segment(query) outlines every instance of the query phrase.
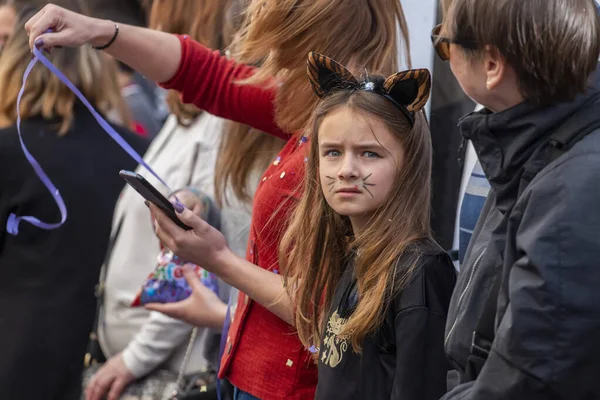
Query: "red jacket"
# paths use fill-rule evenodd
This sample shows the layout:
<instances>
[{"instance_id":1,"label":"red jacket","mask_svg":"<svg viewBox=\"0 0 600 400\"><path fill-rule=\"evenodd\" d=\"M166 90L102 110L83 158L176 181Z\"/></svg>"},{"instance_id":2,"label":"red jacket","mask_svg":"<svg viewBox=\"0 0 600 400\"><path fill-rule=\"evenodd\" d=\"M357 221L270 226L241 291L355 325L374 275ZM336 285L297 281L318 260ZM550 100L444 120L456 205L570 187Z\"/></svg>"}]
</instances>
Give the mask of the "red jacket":
<instances>
[{"instance_id":1,"label":"red jacket","mask_svg":"<svg viewBox=\"0 0 600 400\"><path fill-rule=\"evenodd\" d=\"M304 169L305 156L307 145L296 137L282 131L274 121L274 89L263 86L238 85L233 82L253 75L254 68L236 63L181 35L182 51L181 63L177 74L162 86L168 89L175 89L182 93L183 100L220 117L243 123L288 141L275 160L264 174L255 194L249 241L246 258L258 266L278 273L278 245L286 227L286 217L296 203ZM221 362L220 377L226 377L238 388L262 399L313 399L317 382L316 364L311 360L310 354L302 345L292 327L257 303L240 293Z\"/></svg>"}]
</instances>

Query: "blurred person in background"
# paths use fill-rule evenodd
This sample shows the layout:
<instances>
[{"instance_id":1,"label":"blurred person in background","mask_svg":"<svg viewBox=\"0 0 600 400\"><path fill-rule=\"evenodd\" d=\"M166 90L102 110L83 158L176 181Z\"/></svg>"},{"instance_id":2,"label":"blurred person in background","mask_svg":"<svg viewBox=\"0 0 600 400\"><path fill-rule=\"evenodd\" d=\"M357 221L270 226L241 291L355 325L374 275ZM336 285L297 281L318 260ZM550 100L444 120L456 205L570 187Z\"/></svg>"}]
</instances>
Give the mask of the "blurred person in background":
<instances>
[{"instance_id":1,"label":"blurred person in background","mask_svg":"<svg viewBox=\"0 0 600 400\"><path fill-rule=\"evenodd\" d=\"M25 70L32 57L24 24L38 9L27 8L19 15L15 29L3 50L0 66L0 165L4 173L0 174L0 270L3 278L0 282L0 371L0 398L13 400L50 399L70 400L79 398L82 363L95 310L94 289L106 249L112 213L123 182L118 175L119 170L135 168L135 163L106 133L70 90L51 72L39 63L31 70L20 107L24 142L61 193L68 210L68 218L63 226L49 232L22 222L18 236L8 236L5 228L9 214L32 215L44 221L60 221L60 215L52 197L23 154L17 132L17 97ZM114 63L89 47L57 49L47 56L77 87L101 114L116 113L124 124L129 120L128 112L119 91ZM148 143L126 129L114 127L140 154L145 151Z\"/></svg>"},{"instance_id":2,"label":"blurred person in background","mask_svg":"<svg viewBox=\"0 0 600 400\"><path fill-rule=\"evenodd\" d=\"M0 0L0 53L3 47L8 40L13 29L15 23L16 17L16 7L13 0Z\"/></svg>"},{"instance_id":3,"label":"blurred person in background","mask_svg":"<svg viewBox=\"0 0 600 400\"><path fill-rule=\"evenodd\" d=\"M126 187L117 205L113 219L114 246L106 265L106 279L98 333L102 351L108 359L89 382L86 391L88 400L102 399L107 393L112 400L126 391L132 382L165 370L176 374L182 365L192 327L182 322L142 308L131 308L130 305L148 274L156 267L156 257L160 250L160 244L154 233L147 209L139 195L132 188ZM215 166L219 151L223 121L191 105L184 105L177 92L172 91L167 94L167 103L172 113L148 150L145 159L171 188L178 189L177 196L185 205L204 204L207 197L211 202L215 195ZM223 49L232 41L235 30L232 13L241 13L244 6L235 0L231 4L216 0L156 0L153 4L150 16L150 28L167 32L187 35L214 49ZM221 328L225 319L229 287L221 282L218 297L208 290L206 294L214 307L207 308L211 323L198 331L185 372L188 376L207 370L215 380ZM221 221L223 232L240 254L244 254L250 221L250 206L233 203L222 208ZM256 166L247 163L237 164L240 185L252 192L258 184L260 175L277 151L267 151L259 146L246 155L239 151L235 153L238 159L252 160L256 158L267 159ZM160 190L163 186L147 175L148 180ZM248 127L237 125L230 129L248 131ZM231 148L236 146L235 140L224 147Z\"/></svg>"},{"instance_id":4,"label":"blurred person in background","mask_svg":"<svg viewBox=\"0 0 600 400\"><path fill-rule=\"evenodd\" d=\"M118 62L118 76L121 93L131 112L133 128L136 133L143 137L150 139L154 138L158 133L162 126L163 120L158 118L155 110L156 94L153 92L148 93L138 81L135 77L135 72L125 64Z\"/></svg>"},{"instance_id":5,"label":"blurred person in background","mask_svg":"<svg viewBox=\"0 0 600 400\"><path fill-rule=\"evenodd\" d=\"M132 112L132 116L134 123L134 130L143 136L154 138L164 123L169 113L169 109L165 103L166 91L136 72L130 69L123 64L119 64L119 75L124 82L123 95ZM106 18L119 23L128 24L143 27L147 26L149 21L149 15L153 2L152 0L85 0L90 15L99 18ZM53 2L71 9L70 4L79 0L61 0Z\"/></svg>"}]
</instances>

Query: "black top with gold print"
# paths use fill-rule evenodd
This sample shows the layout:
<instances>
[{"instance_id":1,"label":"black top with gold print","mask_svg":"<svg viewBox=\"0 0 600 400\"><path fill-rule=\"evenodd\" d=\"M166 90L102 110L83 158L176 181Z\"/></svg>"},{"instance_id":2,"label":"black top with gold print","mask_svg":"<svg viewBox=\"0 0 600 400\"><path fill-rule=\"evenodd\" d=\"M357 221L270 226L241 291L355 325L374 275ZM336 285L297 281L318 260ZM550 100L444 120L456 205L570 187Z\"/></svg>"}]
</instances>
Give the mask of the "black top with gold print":
<instances>
[{"instance_id":1,"label":"black top with gold print","mask_svg":"<svg viewBox=\"0 0 600 400\"><path fill-rule=\"evenodd\" d=\"M355 353L349 341L338 335L354 309L358 300L353 264L347 267L337 287L322 340L319 354L317 400L342 399L359 399L438 400L446 391L446 375L450 367L444 353L444 332L449 301L456 281L455 270L449 257L442 250L429 249L420 259L418 269L410 284L395 297L387 309L383 325L374 335L365 340L361 354ZM397 263L397 268L402 268L402 259Z\"/></svg>"}]
</instances>

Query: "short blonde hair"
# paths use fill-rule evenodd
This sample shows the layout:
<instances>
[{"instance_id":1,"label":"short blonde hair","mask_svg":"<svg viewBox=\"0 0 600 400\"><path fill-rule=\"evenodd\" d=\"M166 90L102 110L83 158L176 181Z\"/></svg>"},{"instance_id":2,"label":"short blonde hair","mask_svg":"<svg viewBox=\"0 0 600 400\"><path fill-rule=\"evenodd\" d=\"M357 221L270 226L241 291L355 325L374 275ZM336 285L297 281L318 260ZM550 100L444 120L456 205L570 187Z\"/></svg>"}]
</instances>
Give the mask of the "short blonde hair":
<instances>
[{"instance_id":1,"label":"short blonde hair","mask_svg":"<svg viewBox=\"0 0 600 400\"><path fill-rule=\"evenodd\" d=\"M87 47L55 49L47 58L66 75L100 113L106 115L116 111L123 126L129 126L129 113L118 86L115 63L103 54ZM35 116L41 116L48 120L58 118L58 133L63 135L72 127L76 97L68 87L60 81L58 77L39 62L30 73L22 99L20 111L23 120ZM7 125L16 123L17 117L16 106L24 72L31 58L27 34L24 28L25 21L32 15L32 11L21 15L12 36L7 43L0 56L0 123Z\"/></svg>"}]
</instances>

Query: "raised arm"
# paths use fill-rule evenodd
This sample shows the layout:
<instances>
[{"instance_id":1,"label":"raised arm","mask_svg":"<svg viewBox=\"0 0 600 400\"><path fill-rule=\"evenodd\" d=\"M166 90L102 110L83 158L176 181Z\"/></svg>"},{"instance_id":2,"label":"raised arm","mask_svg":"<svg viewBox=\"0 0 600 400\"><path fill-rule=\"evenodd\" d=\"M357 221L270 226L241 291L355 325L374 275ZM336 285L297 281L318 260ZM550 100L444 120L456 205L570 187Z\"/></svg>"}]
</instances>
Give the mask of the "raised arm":
<instances>
[{"instance_id":1,"label":"raised arm","mask_svg":"<svg viewBox=\"0 0 600 400\"><path fill-rule=\"evenodd\" d=\"M179 66L181 57L181 48L176 36L166 33L142 28L119 24L119 31L117 39L105 50L109 54L133 68L149 79L159 82L166 81L175 75ZM70 11L52 4L48 4L37 14L30 19L25 26L30 38L30 48L39 47L50 49L58 46L71 47L76 47L84 45L102 46L108 43L113 37L115 33L115 23L111 21L92 18ZM48 33L49 28L54 32Z\"/></svg>"},{"instance_id":2,"label":"raised arm","mask_svg":"<svg viewBox=\"0 0 600 400\"><path fill-rule=\"evenodd\" d=\"M190 39L186 36L177 36L181 43L181 63L175 76L167 82L161 83L164 88L176 90L180 92L185 103L191 103L212 114L220 117L249 125L257 129L281 138L285 140L289 139L290 135L282 131L274 121L274 115L275 87L268 82L260 86L239 84L239 81L249 77L254 74L255 68L244 64L240 64Z\"/></svg>"},{"instance_id":3,"label":"raised arm","mask_svg":"<svg viewBox=\"0 0 600 400\"><path fill-rule=\"evenodd\" d=\"M266 84L260 86L250 85L239 85L237 81L248 77L254 73L255 68L242 64L238 64L190 39L186 36L178 36L148 29L119 24L117 39L104 51L128 65L149 79L162 83L165 88L174 89L181 92L183 100L217 116L246 124L260 130L288 140L290 135L280 130L274 120L275 86ZM96 19L72 12L63 8L50 4L29 20L25 26L30 38L30 47L52 48L59 46L75 47L84 45L103 46L111 42L116 32L116 24L112 21Z\"/></svg>"}]
</instances>

